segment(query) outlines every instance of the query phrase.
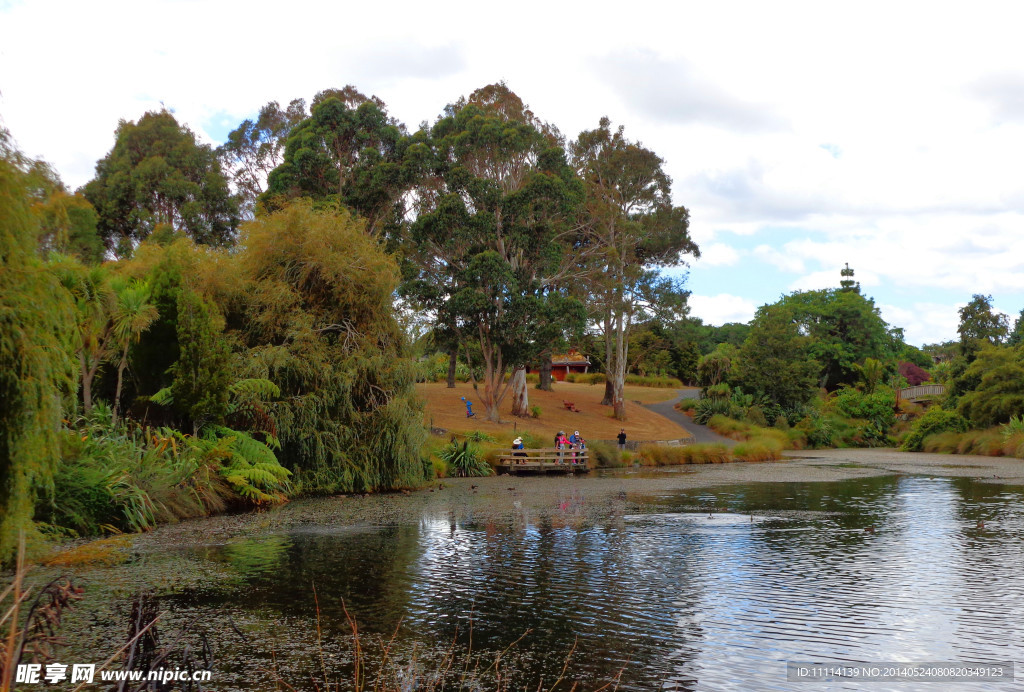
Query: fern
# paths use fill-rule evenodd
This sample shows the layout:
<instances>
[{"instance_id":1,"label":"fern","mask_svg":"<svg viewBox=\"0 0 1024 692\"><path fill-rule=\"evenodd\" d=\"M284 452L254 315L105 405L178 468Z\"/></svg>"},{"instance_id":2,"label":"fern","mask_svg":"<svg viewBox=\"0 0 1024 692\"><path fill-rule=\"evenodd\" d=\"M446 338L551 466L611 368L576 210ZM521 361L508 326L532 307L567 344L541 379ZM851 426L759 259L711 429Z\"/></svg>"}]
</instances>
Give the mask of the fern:
<instances>
[{"instance_id":1,"label":"fern","mask_svg":"<svg viewBox=\"0 0 1024 692\"><path fill-rule=\"evenodd\" d=\"M219 469L219 473L239 496L256 504L283 501L289 488L288 478L292 473L280 465L272 449L267 445L244 432L230 429L222 426L208 426L204 433L207 440L223 443L228 454Z\"/></svg>"}]
</instances>

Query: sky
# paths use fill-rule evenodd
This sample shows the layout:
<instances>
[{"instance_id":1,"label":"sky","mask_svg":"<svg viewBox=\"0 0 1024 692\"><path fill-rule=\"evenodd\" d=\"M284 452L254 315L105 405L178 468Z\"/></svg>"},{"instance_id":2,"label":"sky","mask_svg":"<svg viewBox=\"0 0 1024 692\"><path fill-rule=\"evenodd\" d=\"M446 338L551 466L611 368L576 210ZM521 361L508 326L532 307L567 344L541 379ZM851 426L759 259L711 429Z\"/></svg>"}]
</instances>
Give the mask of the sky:
<instances>
[{"instance_id":1,"label":"sky","mask_svg":"<svg viewBox=\"0 0 1024 692\"><path fill-rule=\"evenodd\" d=\"M165 0L130 1L0 0L0 118L25 153L51 161L71 188L83 185L112 146L116 124L165 105L203 140L215 144L268 101L310 100L320 90L349 84L380 97L411 130L438 117L446 103L502 79L541 117L571 137L607 116L629 136L661 155L673 180L673 201L688 208L701 257L674 271L686 273L692 314L711 324L752 319L756 308L792 291L836 287L846 262L890 325L903 328L908 342L919 345L956 338L957 310L978 293L992 295L995 307L1015 318L1024 306L1024 55L1018 35L1024 10L1012 3L847 3L681 2L355 3Z\"/></svg>"}]
</instances>

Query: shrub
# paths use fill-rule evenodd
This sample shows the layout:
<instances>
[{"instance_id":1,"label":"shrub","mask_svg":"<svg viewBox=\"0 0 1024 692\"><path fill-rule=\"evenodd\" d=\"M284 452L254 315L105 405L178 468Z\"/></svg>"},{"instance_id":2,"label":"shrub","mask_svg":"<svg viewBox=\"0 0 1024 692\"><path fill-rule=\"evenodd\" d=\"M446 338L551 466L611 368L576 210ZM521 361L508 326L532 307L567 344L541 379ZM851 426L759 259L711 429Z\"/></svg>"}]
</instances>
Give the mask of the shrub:
<instances>
[{"instance_id":1,"label":"shrub","mask_svg":"<svg viewBox=\"0 0 1024 692\"><path fill-rule=\"evenodd\" d=\"M829 447L833 446L836 435L832 422L825 417L817 413L802 420L799 426L805 431L807 446L815 449Z\"/></svg>"},{"instance_id":2,"label":"shrub","mask_svg":"<svg viewBox=\"0 0 1024 692\"><path fill-rule=\"evenodd\" d=\"M727 446L720 443L712 443L710 444L698 444L674 447L662 445L644 445L637 451L637 457L641 464L661 466L687 464L725 463L731 460L731 455Z\"/></svg>"},{"instance_id":3,"label":"shrub","mask_svg":"<svg viewBox=\"0 0 1024 692\"><path fill-rule=\"evenodd\" d=\"M901 448L904 451L921 451L924 439L930 435L942 432L966 432L969 427L968 421L955 412L943 410L937 407L933 407L916 421Z\"/></svg>"},{"instance_id":4,"label":"shrub","mask_svg":"<svg viewBox=\"0 0 1024 692\"><path fill-rule=\"evenodd\" d=\"M943 432L927 436L922 443L922 451L932 453L952 454L957 452L961 434L954 432Z\"/></svg>"},{"instance_id":5,"label":"shrub","mask_svg":"<svg viewBox=\"0 0 1024 692\"><path fill-rule=\"evenodd\" d=\"M678 379L673 377L661 376L642 376L628 374L625 379L625 384L656 388L681 388L685 385ZM600 381L604 381L604 375Z\"/></svg>"},{"instance_id":6,"label":"shrub","mask_svg":"<svg viewBox=\"0 0 1024 692\"><path fill-rule=\"evenodd\" d=\"M608 468L623 467L625 464L622 458L622 452L614 445L601 442L592 442L588 447L590 454L594 460L596 466Z\"/></svg>"},{"instance_id":7,"label":"shrub","mask_svg":"<svg viewBox=\"0 0 1024 692\"><path fill-rule=\"evenodd\" d=\"M448 467L454 471L456 476L483 476L490 475L491 471L490 467L482 460L479 448L468 440L460 443L453 438L449 444L439 452L439 457L445 461Z\"/></svg>"},{"instance_id":8,"label":"shrub","mask_svg":"<svg viewBox=\"0 0 1024 692\"><path fill-rule=\"evenodd\" d=\"M495 442L495 437L483 431L475 430L465 434L465 437L467 441L478 443L487 442Z\"/></svg>"},{"instance_id":9,"label":"shrub","mask_svg":"<svg viewBox=\"0 0 1024 692\"><path fill-rule=\"evenodd\" d=\"M752 462L777 460L781 457L784 446L781 441L773 437L757 437L745 442L741 442L733 447L732 454L736 460Z\"/></svg>"},{"instance_id":10,"label":"shrub","mask_svg":"<svg viewBox=\"0 0 1024 692\"><path fill-rule=\"evenodd\" d=\"M1024 433L1024 416L1012 416L1008 422L1000 426L1001 433L1005 440L1012 436Z\"/></svg>"},{"instance_id":11,"label":"shrub","mask_svg":"<svg viewBox=\"0 0 1024 692\"><path fill-rule=\"evenodd\" d=\"M590 384L591 385L604 383L606 378L604 373L570 373L566 376L565 381L572 383Z\"/></svg>"},{"instance_id":12,"label":"shrub","mask_svg":"<svg viewBox=\"0 0 1024 692\"><path fill-rule=\"evenodd\" d=\"M530 409L531 417L535 419L539 419L542 413L542 408L538 405L531 405Z\"/></svg>"},{"instance_id":13,"label":"shrub","mask_svg":"<svg viewBox=\"0 0 1024 692\"><path fill-rule=\"evenodd\" d=\"M729 415L732 405L729 399L709 397L699 400L694 409L694 422L704 425L708 423L713 416L718 415Z\"/></svg>"},{"instance_id":14,"label":"shrub","mask_svg":"<svg viewBox=\"0 0 1024 692\"><path fill-rule=\"evenodd\" d=\"M539 449L545 447L545 442L544 440L529 432L523 432L520 436L523 440L524 447L530 449Z\"/></svg>"},{"instance_id":15,"label":"shrub","mask_svg":"<svg viewBox=\"0 0 1024 692\"><path fill-rule=\"evenodd\" d=\"M1019 432L1008 436L1004 435L1002 448L1004 455L1019 458L1024 458L1024 432Z\"/></svg>"},{"instance_id":16,"label":"shrub","mask_svg":"<svg viewBox=\"0 0 1024 692\"><path fill-rule=\"evenodd\" d=\"M852 388L847 388L840 391L832 402L834 408L839 414L848 418L864 419L870 421L880 431L887 431L895 422L895 395L890 391L878 391L870 395Z\"/></svg>"},{"instance_id":17,"label":"shrub","mask_svg":"<svg viewBox=\"0 0 1024 692\"><path fill-rule=\"evenodd\" d=\"M693 398L685 398L677 402L675 406L676 409L683 412L690 411L696 407L700 400Z\"/></svg>"},{"instance_id":18,"label":"shrub","mask_svg":"<svg viewBox=\"0 0 1024 692\"><path fill-rule=\"evenodd\" d=\"M746 421L753 425L761 427L768 427L768 422L761 407L755 405L749 407L746 412L745 417Z\"/></svg>"}]
</instances>

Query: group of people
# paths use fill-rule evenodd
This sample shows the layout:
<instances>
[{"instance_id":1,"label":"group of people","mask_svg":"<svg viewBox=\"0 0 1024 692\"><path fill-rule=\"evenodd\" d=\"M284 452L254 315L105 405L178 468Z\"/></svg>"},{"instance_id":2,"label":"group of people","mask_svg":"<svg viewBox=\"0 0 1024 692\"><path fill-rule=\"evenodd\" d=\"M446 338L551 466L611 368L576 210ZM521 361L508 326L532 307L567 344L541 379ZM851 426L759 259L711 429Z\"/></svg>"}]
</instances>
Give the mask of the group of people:
<instances>
[{"instance_id":1,"label":"group of people","mask_svg":"<svg viewBox=\"0 0 1024 692\"><path fill-rule=\"evenodd\" d=\"M578 430L567 437L563 429L554 436L554 445L558 458L555 463L566 463L567 459L572 460L568 463L577 464L586 457L583 452L586 448L586 442ZM513 457L527 457L522 437L516 437L512 442Z\"/></svg>"}]
</instances>

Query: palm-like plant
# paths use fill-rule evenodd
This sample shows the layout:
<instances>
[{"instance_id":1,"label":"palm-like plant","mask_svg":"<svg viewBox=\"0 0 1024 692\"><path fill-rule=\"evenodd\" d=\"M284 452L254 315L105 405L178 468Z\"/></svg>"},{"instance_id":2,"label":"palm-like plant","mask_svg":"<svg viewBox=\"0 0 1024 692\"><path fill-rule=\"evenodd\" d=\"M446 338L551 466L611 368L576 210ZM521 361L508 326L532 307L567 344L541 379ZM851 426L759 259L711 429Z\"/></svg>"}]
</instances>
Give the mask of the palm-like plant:
<instances>
[{"instance_id":1,"label":"palm-like plant","mask_svg":"<svg viewBox=\"0 0 1024 692\"><path fill-rule=\"evenodd\" d=\"M113 420L115 424L118 418L120 399L123 381L123 375L128 363L128 351L131 344L138 341L141 335L158 317L158 309L150 301L150 289L148 283L136 280L128 282L122 279L115 279L111 284L116 297L116 302L112 316L112 333L114 341L120 348L120 355L117 367L117 380L113 410Z\"/></svg>"}]
</instances>

